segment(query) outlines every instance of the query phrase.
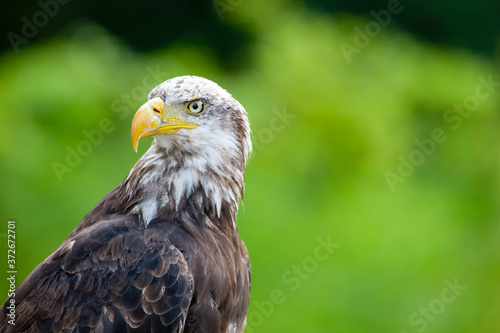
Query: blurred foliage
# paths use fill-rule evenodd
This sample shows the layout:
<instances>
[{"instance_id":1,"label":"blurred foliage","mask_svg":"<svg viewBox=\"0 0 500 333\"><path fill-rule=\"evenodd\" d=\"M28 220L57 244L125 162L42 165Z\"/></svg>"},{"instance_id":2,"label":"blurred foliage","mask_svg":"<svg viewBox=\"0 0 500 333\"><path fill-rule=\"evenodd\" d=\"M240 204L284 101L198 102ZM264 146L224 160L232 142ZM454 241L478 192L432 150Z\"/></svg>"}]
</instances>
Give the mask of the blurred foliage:
<instances>
[{"instance_id":1,"label":"blurred foliage","mask_svg":"<svg viewBox=\"0 0 500 333\"><path fill-rule=\"evenodd\" d=\"M44 18L36 15L42 10L50 15L50 19L39 29L35 26L36 34L30 40L30 44L47 40L59 34L62 29L73 29L83 22L90 21L101 25L132 49L140 52L160 50L174 43L191 43L208 48L217 55L218 65L226 69L239 68L249 48L259 40L252 32L252 24L244 24L239 20L233 20L229 17L236 8L240 7L244 0L212 0L166 1L142 0L139 6L135 0L109 0L104 3L99 0L73 1L67 0L29 0L5 2L0 17L0 31L11 32L20 35L25 24L22 17L33 23L35 16L37 21L44 22ZM500 21L497 16L500 11L500 2L496 0L442 0L438 2L431 0L295 0L285 1L281 0L269 5L262 1L254 1L260 9L260 13L271 12L267 8L278 4L292 1L298 5L305 5L321 14L335 15L340 12L354 14L368 20L373 20L373 13L385 10L392 4L398 4L403 8L402 12L392 16L390 25L402 27L422 39L443 44L472 50L491 57L498 48L497 39L500 29ZM12 46L8 38L1 38L0 43L0 51L12 50ZM269 27L275 27L270 20Z\"/></svg>"},{"instance_id":2,"label":"blurred foliage","mask_svg":"<svg viewBox=\"0 0 500 333\"><path fill-rule=\"evenodd\" d=\"M213 1L209 0L181 1L166 1L142 0L139 6L135 0L110 0L105 2L92 0L82 1L56 0L40 0L36 1L22 1L6 3L0 23L0 31L11 32L22 36L23 28L26 24L21 18L25 17L31 23L44 21L36 15L41 11L48 13L50 17L46 24L39 28L40 23L34 25L35 34L29 43L47 40L59 34L61 30L73 30L81 24L89 21L94 22L104 27L134 50L146 51L159 50L170 44L187 42L210 48L215 52L222 63L230 61L236 56L241 55L241 51L252 39L244 27L229 23L221 19L213 8ZM11 43L8 38L1 38L0 43L0 50L8 50L12 49Z\"/></svg>"},{"instance_id":3,"label":"blurred foliage","mask_svg":"<svg viewBox=\"0 0 500 333\"><path fill-rule=\"evenodd\" d=\"M441 44L469 49L492 56L497 49L496 45L500 31L500 22L497 17L500 10L500 2L493 0L442 0L438 2L430 0L420 0L416 1L408 0L338 0L334 1L324 0L303 0L312 8L321 12L348 12L360 15L369 20L373 20L373 12L379 12L388 8L389 4L399 4L404 9L392 18L392 24L396 24L423 39Z\"/></svg>"},{"instance_id":4,"label":"blurred foliage","mask_svg":"<svg viewBox=\"0 0 500 333\"><path fill-rule=\"evenodd\" d=\"M1 252L6 253L6 220L16 219L16 250L18 283L59 245L96 202L123 179L150 142L142 141L137 155L130 145L129 128L134 113L158 81L184 74L205 76L227 89L246 107L252 124L255 151L247 169L245 203L237 223L250 253L253 269L252 290L247 332L417 332L424 326L409 322L412 315L440 299L447 279L468 287L428 323L425 332L491 332L498 328L500 253L498 249L500 208L500 97L498 85L468 114L450 122L446 112L471 100L481 83L480 77L500 82L499 70L490 60L467 51L428 45L390 25L347 61L339 45L356 39L355 27L364 28L368 20L348 15L325 15L292 3L262 3L245 1L226 14L227 23L245 26L256 40L247 51L248 63L230 74L219 65L217 51L188 42L176 43L157 51L138 54L99 25L83 23L43 43L27 46L17 54L4 53L0 59L1 189ZM422 150L416 142L428 142L436 128L447 135L412 173L391 187L386 180L387 172L398 174L402 161ZM109 119L113 126L71 170L57 177L52 163L67 164L68 151L84 147L88 133L99 130L102 119ZM314 257L319 238L340 244L323 262ZM1 292L8 288L4 277L0 281ZM0 267L6 272L6 260L1 260Z\"/></svg>"}]
</instances>

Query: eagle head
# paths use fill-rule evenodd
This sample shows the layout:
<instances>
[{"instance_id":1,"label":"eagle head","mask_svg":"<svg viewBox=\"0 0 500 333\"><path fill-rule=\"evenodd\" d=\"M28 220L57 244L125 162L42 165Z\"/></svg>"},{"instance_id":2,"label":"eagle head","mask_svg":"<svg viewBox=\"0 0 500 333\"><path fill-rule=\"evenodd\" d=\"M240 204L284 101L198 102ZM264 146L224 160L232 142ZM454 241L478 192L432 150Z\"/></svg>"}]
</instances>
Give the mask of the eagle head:
<instances>
[{"instance_id":1,"label":"eagle head","mask_svg":"<svg viewBox=\"0 0 500 333\"><path fill-rule=\"evenodd\" d=\"M205 78L193 76L182 76L165 81L152 90L148 96L148 100L137 112L132 123L131 134L133 147L137 151L138 142L141 138L155 136L156 143L168 151L176 147L185 151L206 156L206 161L221 165L231 160L237 160L245 166L251 150L250 127L246 112L243 106L225 90L215 83Z\"/></svg>"}]
</instances>

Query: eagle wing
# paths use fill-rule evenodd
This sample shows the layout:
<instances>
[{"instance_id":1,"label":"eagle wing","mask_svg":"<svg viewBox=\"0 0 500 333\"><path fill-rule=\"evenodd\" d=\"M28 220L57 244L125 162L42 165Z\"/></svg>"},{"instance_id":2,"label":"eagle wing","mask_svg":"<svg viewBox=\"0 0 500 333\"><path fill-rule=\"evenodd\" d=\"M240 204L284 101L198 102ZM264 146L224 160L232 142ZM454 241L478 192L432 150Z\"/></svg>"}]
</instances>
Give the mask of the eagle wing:
<instances>
[{"instance_id":1,"label":"eagle wing","mask_svg":"<svg viewBox=\"0 0 500 333\"><path fill-rule=\"evenodd\" d=\"M171 244L165 230L160 228L138 229L135 216L123 217L102 221L71 235L63 244L34 270L16 290L16 317L15 326L8 324L7 309L9 298L0 311L0 331L53 332L67 331L86 332L123 332L127 331L146 332L182 332L190 303L193 295L193 279L183 254Z\"/></svg>"}]
</instances>

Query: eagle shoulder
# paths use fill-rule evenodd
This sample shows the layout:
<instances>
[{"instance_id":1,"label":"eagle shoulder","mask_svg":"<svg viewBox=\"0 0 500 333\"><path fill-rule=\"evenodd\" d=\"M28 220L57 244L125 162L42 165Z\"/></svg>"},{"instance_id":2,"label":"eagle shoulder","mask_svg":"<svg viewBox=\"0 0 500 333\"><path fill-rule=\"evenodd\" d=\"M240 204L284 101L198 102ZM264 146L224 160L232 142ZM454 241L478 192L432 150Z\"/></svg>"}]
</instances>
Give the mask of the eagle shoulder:
<instances>
[{"instance_id":1,"label":"eagle shoulder","mask_svg":"<svg viewBox=\"0 0 500 333\"><path fill-rule=\"evenodd\" d=\"M161 228L140 229L132 216L103 221L92 225L73 234L53 253L34 270L17 289L15 298L20 300L16 307L16 326L7 327L6 317L8 300L0 311L0 332L8 330L40 332L69 330L84 331L120 331L119 325L129 326L140 331L151 331L155 325L165 332L173 332L182 331L193 294L193 278L183 254L169 242L169 238Z\"/></svg>"}]
</instances>

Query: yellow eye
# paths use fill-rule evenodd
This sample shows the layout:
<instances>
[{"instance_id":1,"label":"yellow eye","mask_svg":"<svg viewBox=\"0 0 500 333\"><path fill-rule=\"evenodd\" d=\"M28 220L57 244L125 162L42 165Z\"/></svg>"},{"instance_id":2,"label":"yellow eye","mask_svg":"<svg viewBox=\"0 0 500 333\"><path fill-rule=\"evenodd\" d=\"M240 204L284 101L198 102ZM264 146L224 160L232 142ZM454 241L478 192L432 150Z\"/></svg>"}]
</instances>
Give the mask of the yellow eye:
<instances>
[{"instance_id":1,"label":"yellow eye","mask_svg":"<svg viewBox=\"0 0 500 333\"><path fill-rule=\"evenodd\" d=\"M203 112L205 107L203 100L199 99L197 99L188 103L188 104L186 107L186 108L190 113L195 114L199 114Z\"/></svg>"}]
</instances>

